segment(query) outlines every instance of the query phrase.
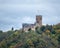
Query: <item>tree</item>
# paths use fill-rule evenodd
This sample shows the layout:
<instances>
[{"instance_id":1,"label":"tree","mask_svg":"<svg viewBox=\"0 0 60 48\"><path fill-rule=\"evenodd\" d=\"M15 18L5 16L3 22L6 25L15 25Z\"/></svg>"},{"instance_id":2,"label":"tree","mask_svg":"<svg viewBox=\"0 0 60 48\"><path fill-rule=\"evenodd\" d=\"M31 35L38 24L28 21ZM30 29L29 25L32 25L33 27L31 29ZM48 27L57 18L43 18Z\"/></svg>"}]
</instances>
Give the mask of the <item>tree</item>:
<instances>
[{"instance_id":1,"label":"tree","mask_svg":"<svg viewBox=\"0 0 60 48\"><path fill-rule=\"evenodd\" d=\"M13 31L14 30L13 26L11 30Z\"/></svg>"},{"instance_id":2,"label":"tree","mask_svg":"<svg viewBox=\"0 0 60 48\"><path fill-rule=\"evenodd\" d=\"M57 41L58 39L58 48L60 48L60 36L59 34Z\"/></svg>"},{"instance_id":3,"label":"tree","mask_svg":"<svg viewBox=\"0 0 60 48\"><path fill-rule=\"evenodd\" d=\"M56 34L56 32L54 31L50 32L53 34Z\"/></svg>"},{"instance_id":4,"label":"tree","mask_svg":"<svg viewBox=\"0 0 60 48\"><path fill-rule=\"evenodd\" d=\"M2 29L1 31L0 29L0 33L3 33Z\"/></svg>"},{"instance_id":5,"label":"tree","mask_svg":"<svg viewBox=\"0 0 60 48\"><path fill-rule=\"evenodd\" d=\"M45 30L45 26L43 26L39 29L44 32Z\"/></svg>"},{"instance_id":6,"label":"tree","mask_svg":"<svg viewBox=\"0 0 60 48\"><path fill-rule=\"evenodd\" d=\"M41 34L42 32L39 27L36 27L35 29L38 34Z\"/></svg>"},{"instance_id":7,"label":"tree","mask_svg":"<svg viewBox=\"0 0 60 48\"><path fill-rule=\"evenodd\" d=\"M57 41L58 39L59 45L60 43L60 36L59 34Z\"/></svg>"}]
</instances>

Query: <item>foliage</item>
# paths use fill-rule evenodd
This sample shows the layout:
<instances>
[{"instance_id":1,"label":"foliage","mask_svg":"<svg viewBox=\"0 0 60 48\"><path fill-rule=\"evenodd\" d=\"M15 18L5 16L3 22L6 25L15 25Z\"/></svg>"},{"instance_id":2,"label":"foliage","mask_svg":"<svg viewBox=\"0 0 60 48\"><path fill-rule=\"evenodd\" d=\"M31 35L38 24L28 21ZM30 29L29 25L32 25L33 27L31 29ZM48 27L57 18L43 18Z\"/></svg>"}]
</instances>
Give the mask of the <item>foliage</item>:
<instances>
[{"instance_id":1,"label":"foliage","mask_svg":"<svg viewBox=\"0 0 60 48\"><path fill-rule=\"evenodd\" d=\"M0 31L0 48L58 48L58 47L60 44L60 32L56 30L60 30L59 25L55 26L57 25L51 26L52 25L48 25L44 26L40 27L42 28L36 27L35 31L32 31L30 28L28 32L23 32L20 30L16 30L14 31L13 29L9 31L5 32Z\"/></svg>"}]
</instances>

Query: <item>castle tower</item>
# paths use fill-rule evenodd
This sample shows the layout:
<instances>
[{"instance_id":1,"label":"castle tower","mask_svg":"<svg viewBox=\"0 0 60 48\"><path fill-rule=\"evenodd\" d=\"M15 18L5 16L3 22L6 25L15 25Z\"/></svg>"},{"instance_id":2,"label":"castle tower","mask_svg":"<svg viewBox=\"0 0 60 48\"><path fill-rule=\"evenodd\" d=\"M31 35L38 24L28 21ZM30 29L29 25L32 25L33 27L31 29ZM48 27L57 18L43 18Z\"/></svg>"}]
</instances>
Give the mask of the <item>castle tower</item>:
<instances>
[{"instance_id":1,"label":"castle tower","mask_svg":"<svg viewBox=\"0 0 60 48\"><path fill-rule=\"evenodd\" d=\"M42 25L42 15L36 15L36 26L41 27Z\"/></svg>"}]
</instances>

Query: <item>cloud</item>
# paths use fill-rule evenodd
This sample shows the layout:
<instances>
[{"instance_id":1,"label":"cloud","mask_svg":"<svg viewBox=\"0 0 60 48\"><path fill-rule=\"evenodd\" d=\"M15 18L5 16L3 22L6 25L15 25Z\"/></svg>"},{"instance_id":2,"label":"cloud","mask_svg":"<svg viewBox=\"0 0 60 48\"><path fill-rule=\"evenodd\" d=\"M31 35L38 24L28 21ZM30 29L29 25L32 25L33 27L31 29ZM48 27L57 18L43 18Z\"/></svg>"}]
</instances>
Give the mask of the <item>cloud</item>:
<instances>
[{"instance_id":1,"label":"cloud","mask_svg":"<svg viewBox=\"0 0 60 48\"><path fill-rule=\"evenodd\" d=\"M0 29L3 30L7 30L11 28L12 26L16 29L21 28L22 27L22 23L34 23L35 22L35 18L36 14L41 14L43 17L43 24L55 24L60 22L60 0L0 0ZM38 10L39 10L39 11L38 12Z\"/></svg>"},{"instance_id":2,"label":"cloud","mask_svg":"<svg viewBox=\"0 0 60 48\"><path fill-rule=\"evenodd\" d=\"M24 16L21 21L23 22L21 23L34 23L35 22L35 18L28 16Z\"/></svg>"},{"instance_id":3,"label":"cloud","mask_svg":"<svg viewBox=\"0 0 60 48\"><path fill-rule=\"evenodd\" d=\"M43 0L0 0L0 4L38 4Z\"/></svg>"},{"instance_id":4,"label":"cloud","mask_svg":"<svg viewBox=\"0 0 60 48\"><path fill-rule=\"evenodd\" d=\"M59 23L60 21L59 17L57 16L49 16L51 17L47 16L45 17L43 17L43 24L53 24L51 25Z\"/></svg>"}]
</instances>

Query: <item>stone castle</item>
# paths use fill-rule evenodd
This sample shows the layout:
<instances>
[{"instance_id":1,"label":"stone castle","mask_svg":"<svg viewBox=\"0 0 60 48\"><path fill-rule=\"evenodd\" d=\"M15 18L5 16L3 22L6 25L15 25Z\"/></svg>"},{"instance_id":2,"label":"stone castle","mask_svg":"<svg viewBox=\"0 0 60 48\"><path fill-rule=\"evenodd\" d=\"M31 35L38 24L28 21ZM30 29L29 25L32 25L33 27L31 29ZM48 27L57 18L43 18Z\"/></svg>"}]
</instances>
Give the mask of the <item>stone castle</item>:
<instances>
[{"instance_id":1,"label":"stone castle","mask_svg":"<svg viewBox=\"0 0 60 48\"><path fill-rule=\"evenodd\" d=\"M42 15L36 15L36 22L33 24L23 23L22 25L23 31L26 31L26 33L29 29L34 30L35 30L36 27L41 27L42 25Z\"/></svg>"}]
</instances>

